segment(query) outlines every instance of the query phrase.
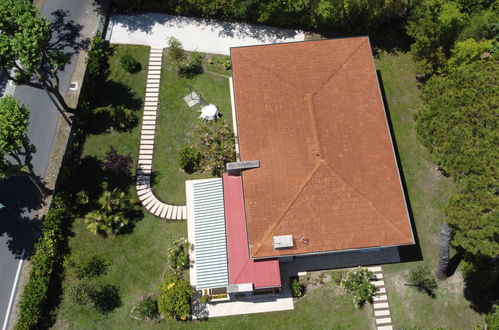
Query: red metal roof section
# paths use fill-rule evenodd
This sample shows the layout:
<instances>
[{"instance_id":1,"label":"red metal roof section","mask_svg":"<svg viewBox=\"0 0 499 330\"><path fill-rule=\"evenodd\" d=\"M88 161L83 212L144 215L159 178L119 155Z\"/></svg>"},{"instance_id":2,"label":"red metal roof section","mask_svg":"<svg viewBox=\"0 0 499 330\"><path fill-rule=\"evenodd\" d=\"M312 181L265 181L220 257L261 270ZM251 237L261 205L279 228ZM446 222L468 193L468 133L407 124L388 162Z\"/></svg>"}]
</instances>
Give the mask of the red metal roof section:
<instances>
[{"instance_id":1,"label":"red metal roof section","mask_svg":"<svg viewBox=\"0 0 499 330\"><path fill-rule=\"evenodd\" d=\"M231 49L238 133L241 160L260 160L260 168L243 172L245 206L251 258L259 258L364 248L410 244L414 242L375 68L368 37L351 38L235 48ZM293 235L294 248L277 250L273 249L273 236Z\"/></svg>"},{"instance_id":2,"label":"red metal roof section","mask_svg":"<svg viewBox=\"0 0 499 330\"><path fill-rule=\"evenodd\" d=\"M227 246L229 273L229 284L236 284L253 283L255 288L279 287L281 286L279 263L278 260L269 260L257 261L250 259L249 254L243 196L242 181L240 176L233 176L226 173L223 176L223 184L226 224Z\"/></svg>"}]
</instances>

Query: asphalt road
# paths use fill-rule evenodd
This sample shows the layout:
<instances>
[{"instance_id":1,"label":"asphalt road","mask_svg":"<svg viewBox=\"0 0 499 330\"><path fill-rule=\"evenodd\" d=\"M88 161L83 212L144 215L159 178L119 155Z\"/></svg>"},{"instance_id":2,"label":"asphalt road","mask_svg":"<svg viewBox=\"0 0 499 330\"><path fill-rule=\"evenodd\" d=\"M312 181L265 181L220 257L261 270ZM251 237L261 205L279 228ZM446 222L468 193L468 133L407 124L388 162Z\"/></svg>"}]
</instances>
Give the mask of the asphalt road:
<instances>
[{"instance_id":1,"label":"asphalt road","mask_svg":"<svg viewBox=\"0 0 499 330\"><path fill-rule=\"evenodd\" d=\"M7 180L0 180L0 326L4 329L6 315L19 264L24 256L30 253L36 233L27 221L34 218L34 210L38 207L40 200L38 193L29 180L25 178L12 178ZM31 142L36 146L37 150L32 159L34 170L38 175L45 176L55 138L59 114L52 100L46 92L26 86L17 86L13 95L30 107L30 122L28 134ZM70 11L68 18L85 27L81 34L89 38L94 29L96 15L92 6L93 0L45 0L40 14L50 20L52 19L51 13L59 9ZM76 56L73 56L69 64L59 73L60 81L60 90L63 95L67 92L75 65Z\"/></svg>"}]
</instances>

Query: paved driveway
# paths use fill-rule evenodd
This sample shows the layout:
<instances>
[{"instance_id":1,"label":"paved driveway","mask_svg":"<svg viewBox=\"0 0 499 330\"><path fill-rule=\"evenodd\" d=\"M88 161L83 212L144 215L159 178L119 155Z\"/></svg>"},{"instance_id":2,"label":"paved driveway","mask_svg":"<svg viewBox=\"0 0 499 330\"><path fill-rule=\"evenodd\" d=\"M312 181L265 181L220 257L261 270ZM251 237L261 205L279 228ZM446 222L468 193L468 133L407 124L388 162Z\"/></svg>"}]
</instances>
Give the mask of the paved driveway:
<instances>
[{"instance_id":1,"label":"paved driveway","mask_svg":"<svg viewBox=\"0 0 499 330\"><path fill-rule=\"evenodd\" d=\"M111 43L146 45L156 47L166 47L168 38L172 36L180 40L185 50L229 55L229 47L274 43L304 41L304 32L297 30L292 30L212 20L169 15L165 14L140 14L136 15L115 15L111 17L107 36Z\"/></svg>"}]
</instances>

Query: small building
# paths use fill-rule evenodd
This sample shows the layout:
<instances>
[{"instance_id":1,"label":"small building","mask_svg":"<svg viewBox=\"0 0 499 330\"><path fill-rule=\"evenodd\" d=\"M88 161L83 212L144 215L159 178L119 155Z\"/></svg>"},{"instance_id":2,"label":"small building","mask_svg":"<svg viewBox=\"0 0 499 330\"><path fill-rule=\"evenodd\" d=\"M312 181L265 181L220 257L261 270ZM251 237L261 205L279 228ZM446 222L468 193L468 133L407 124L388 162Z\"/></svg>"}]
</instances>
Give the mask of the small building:
<instances>
[{"instance_id":1,"label":"small building","mask_svg":"<svg viewBox=\"0 0 499 330\"><path fill-rule=\"evenodd\" d=\"M233 74L232 93L234 128L239 141L237 147L242 164L253 164L248 170L238 170L237 164L221 179L187 182L188 207L192 210L188 217L196 226L189 231L195 238L194 249L197 277L193 283L199 290L207 287L203 282L210 272L220 271L219 284L227 295L278 293L281 283L279 276L279 262L289 262L296 258L353 250L364 250L415 244L389 126L368 37L350 38L231 48ZM210 190L209 185L216 186L216 193ZM212 268L202 268L211 263Z\"/></svg>"}]
</instances>

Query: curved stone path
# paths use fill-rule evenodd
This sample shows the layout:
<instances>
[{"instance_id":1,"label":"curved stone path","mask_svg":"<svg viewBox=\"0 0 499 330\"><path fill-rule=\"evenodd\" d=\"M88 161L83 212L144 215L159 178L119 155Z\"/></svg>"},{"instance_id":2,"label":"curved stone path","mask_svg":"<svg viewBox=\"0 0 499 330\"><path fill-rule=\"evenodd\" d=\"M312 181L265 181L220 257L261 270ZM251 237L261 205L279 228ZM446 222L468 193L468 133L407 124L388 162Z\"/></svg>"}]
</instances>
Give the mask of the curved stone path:
<instances>
[{"instance_id":1,"label":"curved stone path","mask_svg":"<svg viewBox=\"0 0 499 330\"><path fill-rule=\"evenodd\" d=\"M154 215L164 219L177 220L187 219L187 211L186 206L179 206L169 205L162 202L153 194L151 187L151 179L153 155L154 149L155 129L158 107L161 68L163 52L163 48L151 48L148 69L146 92L140 142L140 146L137 170L137 178L136 187L139 198L144 207Z\"/></svg>"},{"instance_id":2,"label":"curved stone path","mask_svg":"<svg viewBox=\"0 0 499 330\"><path fill-rule=\"evenodd\" d=\"M390 313L388 298L385 286L383 274L381 266L374 266L366 268L370 271L375 274L376 278L371 280L371 283L375 285L377 289L376 295L373 298L373 304L375 319L376 330L393 330L392 321Z\"/></svg>"}]
</instances>

